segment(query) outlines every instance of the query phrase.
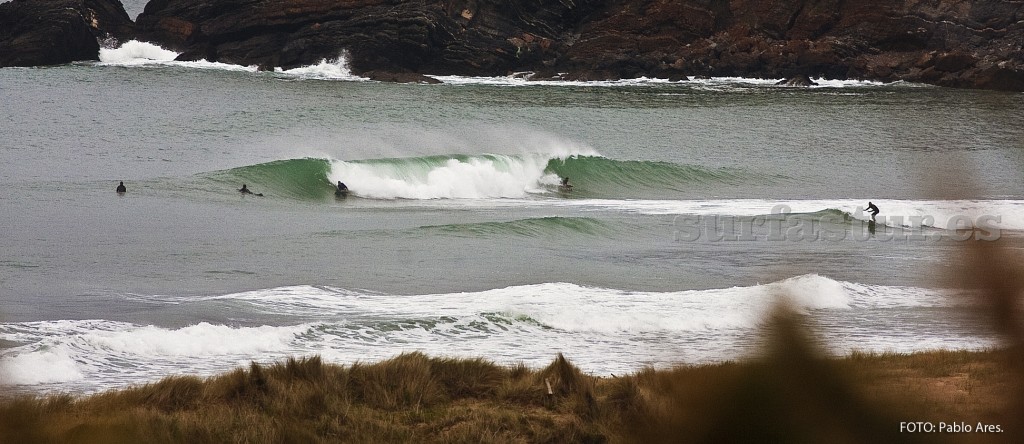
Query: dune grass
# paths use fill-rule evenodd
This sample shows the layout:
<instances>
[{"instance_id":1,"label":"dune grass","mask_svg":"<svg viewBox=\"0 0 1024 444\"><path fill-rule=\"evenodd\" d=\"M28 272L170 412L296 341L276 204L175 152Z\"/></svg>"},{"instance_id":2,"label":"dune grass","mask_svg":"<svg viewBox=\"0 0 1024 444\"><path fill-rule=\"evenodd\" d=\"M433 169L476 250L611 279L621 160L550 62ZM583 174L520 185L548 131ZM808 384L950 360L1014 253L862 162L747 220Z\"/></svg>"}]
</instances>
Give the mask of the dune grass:
<instances>
[{"instance_id":1,"label":"dune grass","mask_svg":"<svg viewBox=\"0 0 1024 444\"><path fill-rule=\"evenodd\" d=\"M11 398L0 403L0 441L14 443L170 443L467 442L480 443L727 442L1014 442L1020 435L1011 394L1019 392L1020 375L1007 362L1006 351L937 351L907 355L856 353L846 358L822 358L798 339L758 360L657 370L647 369L622 377L595 377L583 373L560 355L545 369L500 366L481 359L444 359L412 352L375 364L331 365L314 356L268 365L255 365L206 379L177 375L148 385L79 398L66 395ZM901 421L955 422L1000 424L1003 434L900 434Z\"/></svg>"}]
</instances>

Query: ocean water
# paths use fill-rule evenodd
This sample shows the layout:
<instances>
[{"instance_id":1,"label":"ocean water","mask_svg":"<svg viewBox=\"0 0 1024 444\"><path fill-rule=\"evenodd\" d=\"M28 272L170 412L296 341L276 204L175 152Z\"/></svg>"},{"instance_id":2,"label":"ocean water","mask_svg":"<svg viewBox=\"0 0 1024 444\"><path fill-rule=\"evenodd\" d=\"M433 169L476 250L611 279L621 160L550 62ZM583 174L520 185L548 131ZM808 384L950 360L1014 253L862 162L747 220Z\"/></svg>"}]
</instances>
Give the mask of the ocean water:
<instances>
[{"instance_id":1,"label":"ocean water","mask_svg":"<svg viewBox=\"0 0 1024 444\"><path fill-rule=\"evenodd\" d=\"M173 62L174 53L138 41L102 51L100 62L53 67L0 69L0 382L8 392L90 392L150 382L171 374L213 375L244 364L317 354L334 363L371 362L411 351L543 366L560 353L596 376L678 364L740 359L757 352L765 314L783 300L805 314L823 348L831 352L981 348L999 345L977 310L973 292L957 286L966 236L997 238L1015 252L1024 244L1024 94L832 80L811 88L776 87L771 80L717 78L676 82L648 79L608 82L526 82L517 78L440 77L440 85L402 85L371 82L350 74L342 57L291 71L257 72L254 68L203 62ZM882 209L875 224L863 210L869 200ZM352 189L344 199L333 195L338 180ZM572 190L559 188L560 177L570 177ZM128 187L123 197L113 192L120 180ZM243 183L262 197L237 192Z\"/></svg>"}]
</instances>

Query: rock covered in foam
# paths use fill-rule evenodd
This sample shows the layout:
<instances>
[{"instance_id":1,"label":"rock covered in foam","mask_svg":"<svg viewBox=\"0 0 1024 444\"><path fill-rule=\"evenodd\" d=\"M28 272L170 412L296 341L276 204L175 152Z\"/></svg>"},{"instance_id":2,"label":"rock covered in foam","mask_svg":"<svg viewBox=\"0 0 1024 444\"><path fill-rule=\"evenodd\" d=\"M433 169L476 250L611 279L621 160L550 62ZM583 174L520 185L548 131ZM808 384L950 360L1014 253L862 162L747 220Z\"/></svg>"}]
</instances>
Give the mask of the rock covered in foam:
<instances>
[{"instance_id":1,"label":"rock covered in foam","mask_svg":"<svg viewBox=\"0 0 1024 444\"><path fill-rule=\"evenodd\" d=\"M110 38L125 39L132 34L134 26L119 0L15 0L0 4L0 67L53 65L85 60L98 60L100 41Z\"/></svg>"}]
</instances>

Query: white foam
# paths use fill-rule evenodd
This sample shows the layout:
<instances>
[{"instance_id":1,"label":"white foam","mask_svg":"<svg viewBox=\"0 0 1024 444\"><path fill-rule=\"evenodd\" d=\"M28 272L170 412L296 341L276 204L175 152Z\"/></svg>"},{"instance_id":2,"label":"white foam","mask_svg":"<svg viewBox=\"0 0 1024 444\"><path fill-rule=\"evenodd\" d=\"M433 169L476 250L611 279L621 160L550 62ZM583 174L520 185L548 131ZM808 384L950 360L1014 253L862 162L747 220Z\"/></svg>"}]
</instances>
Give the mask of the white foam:
<instances>
[{"instance_id":1,"label":"white foam","mask_svg":"<svg viewBox=\"0 0 1024 444\"><path fill-rule=\"evenodd\" d=\"M482 85L520 87L525 86L590 87L617 87L667 85L674 85L704 89L727 89L731 87L762 87L773 86L785 79L766 79L735 77L696 78L689 80L676 81L665 79L643 77L631 79L589 81L555 80L528 80L530 73L520 73L507 76L486 77L474 76L431 76L446 84L457 85ZM809 87L814 88L874 87L887 85L883 82L859 80L834 80L818 78L811 80L817 84Z\"/></svg>"},{"instance_id":2,"label":"white foam","mask_svg":"<svg viewBox=\"0 0 1024 444\"><path fill-rule=\"evenodd\" d=\"M23 351L8 355L0 356L0 386L7 385L33 385L79 381L86 378L75 361L63 347L48 348L32 351Z\"/></svg>"},{"instance_id":3,"label":"white foam","mask_svg":"<svg viewBox=\"0 0 1024 444\"><path fill-rule=\"evenodd\" d=\"M532 366L544 366L560 351L586 371L619 373L637 370L640 366L736 359L756 346L757 329L776 302L787 301L797 310L831 319L860 319L834 332L840 352L854 348L865 350L909 349L936 345L953 349L988 345L982 337L964 337L962 332L920 334L890 326L899 319L867 321L862 316L884 309L955 306L945 290L858 284L810 274L765 284L717 289L652 292L590 287L558 282L515 286L475 292L399 295L312 286L293 286L206 297L136 296L158 302L228 306L233 310L271 318L302 320L296 325L247 327L202 323L181 328L165 328L99 320L0 324L0 340L25 344L0 352L0 384L86 392L154 381L170 374L210 375L255 362L280 361L286 357L318 354L331 363L372 362L410 351L422 351L433 356L485 357L501 363L523 362ZM842 336L849 330L862 334L855 340Z\"/></svg>"},{"instance_id":4,"label":"white foam","mask_svg":"<svg viewBox=\"0 0 1024 444\"><path fill-rule=\"evenodd\" d=\"M397 295L377 294L325 287L297 286L254 291L213 297L208 299L246 301L259 307L260 311L298 316L314 316L325 313L348 316L384 313L398 319L413 319L438 317L469 318L485 313L502 313L511 318L530 318L547 326L570 331L629 332L660 331L688 331L754 327L761 321L767 310L779 302L788 301L795 309L806 312L817 310L843 310L855 305L862 307L881 306L921 306L926 294L936 304L942 294L932 290L896 287L873 286L837 281L813 273L762 285L716 289L667 292L648 292L589 287L568 283L549 283L515 286L485 291L418 295ZM909 293L915 300L905 303L903 295Z\"/></svg>"},{"instance_id":5,"label":"white foam","mask_svg":"<svg viewBox=\"0 0 1024 444\"><path fill-rule=\"evenodd\" d=\"M117 48L100 48L99 57L100 62L107 64L121 65L142 64L156 62L168 62L173 61L180 54L150 43L132 40L123 44Z\"/></svg>"},{"instance_id":6,"label":"white foam","mask_svg":"<svg viewBox=\"0 0 1024 444\"><path fill-rule=\"evenodd\" d=\"M764 285L723 289L695 290L676 292L639 292L583 287L571 284L541 284L533 286L515 287L480 293L481 301L503 300L504 310L515 316L526 316L551 327L574 332L677 332L702 331L756 327L777 302L789 301L797 310L844 309L849 307L849 296L841 283L816 275L806 275Z\"/></svg>"},{"instance_id":7,"label":"white foam","mask_svg":"<svg viewBox=\"0 0 1024 444\"><path fill-rule=\"evenodd\" d=\"M578 208L582 211L608 210L651 215L707 215L747 217L768 215L784 211L790 214L811 213L831 209L843 211L860 221L870 220L870 215L865 210L868 199L814 200L718 199L714 200L645 200L623 199L535 199L531 200L473 201L453 203L457 205L473 206L558 207ZM926 226L945 230L952 229L967 229L973 225L977 227L1019 231L1024 230L1024 200L893 200L872 200L880 209L878 221L888 226L915 227Z\"/></svg>"},{"instance_id":8,"label":"white foam","mask_svg":"<svg viewBox=\"0 0 1024 444\"><path fill-rule=\"evenodd\" d=\"M361 197L389 199L471 199L494 198L523 198L530 194L547 192L558 184L558 176L544 172L553 155L528 155L524 156L492 155L487 156L474 156L462 159L451 158L440 164L426 164L415 159L402 160L394 162L360 162L332 161L329 176L331 183L342 181L348 183L353 194Z\"/></svg>"},{"instance_id":9,"label":"white foam","mask_svg":"<svg viewBox=\"0 0 1024 444\"><path fill-rule=\"evenodd\" d=\"M302 326L286 327L231 327L223 325L214 325L203 322L195 325L173 330L150 326L137 327L126 331L101 331L82 334L81 340L96 347L116 352L153 356L180 356L197 357L230 354L251 354L287 350L297 334L301 334L306 328Z\"/></svg>"},{"instance_id":10,"label":"white foam","mask_svg":"<svg viewBox=\"0 0 1024 444\"><path fill-rule=\"evenodd\" d=\"M116 48L101 48L99 56L101 66L124 66L128 67L145 66L157 66L180 67L199 69L210 69L232 71L255 72L259 69L255 66L244 66L203 60L195 61L176 61L175 58L180 54L150 43L131 40Z\"/></svg>"},{"instance_id":11,"label":"white foam","mask_svg":"<svg viewBox=\"0 0 1024 444\"><path fill-rule=\"evenodd\" d=\"M334 80L355 81L364 81L369 79L353 75L350 70L345 56L343 54L337 58L332 60L324 59L317 64L286 70L276 67L275 72L284 76L302 79Z\"/></svg>"}]
</instances>

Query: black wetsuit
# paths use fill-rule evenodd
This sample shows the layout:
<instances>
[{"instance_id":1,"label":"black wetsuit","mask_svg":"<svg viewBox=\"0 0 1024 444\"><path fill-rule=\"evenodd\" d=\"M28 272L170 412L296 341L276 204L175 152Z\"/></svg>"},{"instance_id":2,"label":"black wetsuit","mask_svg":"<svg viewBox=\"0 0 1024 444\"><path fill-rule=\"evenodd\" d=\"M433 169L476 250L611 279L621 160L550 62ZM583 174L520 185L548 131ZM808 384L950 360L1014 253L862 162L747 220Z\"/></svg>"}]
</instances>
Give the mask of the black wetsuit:
<instances>
[{"instance_id":1,"label":"black wetsuit","mask_svg":"<svg viewBox=\"0 0 1024 444\"><path fill-rule=\"evenodd\" d=\"M237 191L241 192L243 194L253 194L247 187L244 183L242 187L242 188Z\"/></svg>"},{"instance_id":2,"label":"black wetsuit","mask_svg":"<svg viewBox=\"0 0 1024 444\"><path fill-rule=\"evenodd\" d=\"M877 206L876 206L872 203L870 201L866 210L867 211L872 214L871 215L872 221L875 221L876 216L880 211Z\"/></svg>"},{"instance_id":3,"label":"black wetsuit","mask_svg":"<svg viewBox=\"0 0 1024 444\"><path fill-rule=\"evenodd\" d=\"M116 189L117 194L118 193L124 193L126 192L126 188L122 180Z\"/></svg>"}]
</instances>

